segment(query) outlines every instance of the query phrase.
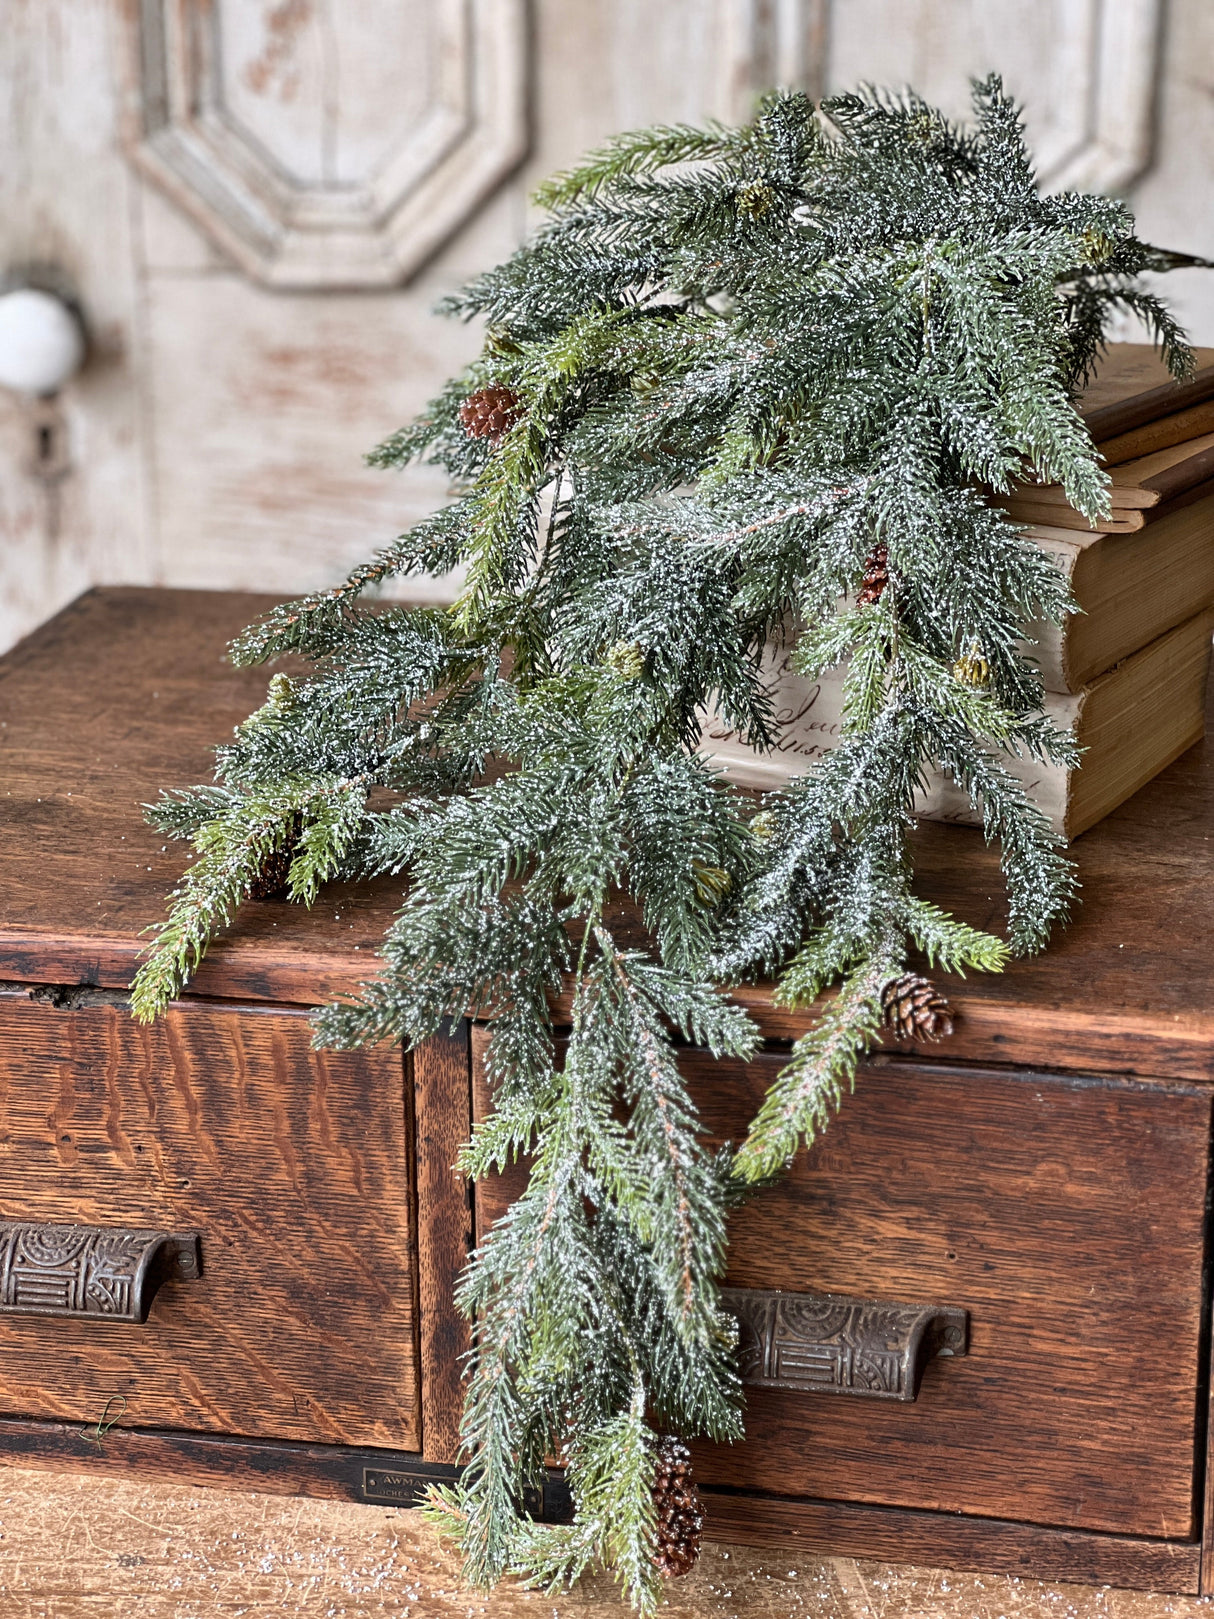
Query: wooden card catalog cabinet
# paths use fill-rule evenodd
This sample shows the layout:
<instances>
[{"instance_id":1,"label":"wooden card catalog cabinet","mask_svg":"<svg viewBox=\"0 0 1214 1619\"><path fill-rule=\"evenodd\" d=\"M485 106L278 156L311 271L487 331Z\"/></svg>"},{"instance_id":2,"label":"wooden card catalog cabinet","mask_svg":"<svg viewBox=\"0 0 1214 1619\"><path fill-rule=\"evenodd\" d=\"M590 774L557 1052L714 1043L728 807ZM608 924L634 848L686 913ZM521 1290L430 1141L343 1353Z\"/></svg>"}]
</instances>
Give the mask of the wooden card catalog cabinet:
<instances>
[{"instance_id":1,"label":"wooden card catalog cabinet","mask_svg":"<svg viewBox=\"0 0 1214 1619\"><path fill-rule=\"evenodd\" d=\"M123 992L183 857L141 825L137 807L163 785L206 778L210 745L262 698L264 673L231 670L218 653L266 599L203 592L91 591L0 662L0 763L6 791L0 875L0 1457L35 1465L113 1469L408 1506L456 1464L465 1329L450 1296L471 1244L510 1204L519 1172L470 1190L451 1168L472 1120L490 1105L482 1072L488 1029L462 1026L405 1058L391 1047L344 1054L312 1050L306 1009L363 981L399 898L390 883L334 890L311 912L272 902L249 908L217 944L183 1002L148 1030L129 1020ZM775 1545L1182 1592L1213 1588L1206 1459L1208 1183L1214 1077L1214 760L1197 747L1076 845L1086 904L1047 955L952 989L958 1032L941 1047L878 1051L823 1139L734 1217L724 1302L739 1317L748 1438L736 1448L695 1448L711 1534ZM709 1135L736 1140L805 1020L774 1007L762 985L741 993L774 1044L748 1065L684 1057ZM996 857L967 829L924 825L918 855L924 893L976 923L998 926ZM569 1499L555 1473L528 1505L542 1519L568 1515Z\"/></svg>"}]
</instances>

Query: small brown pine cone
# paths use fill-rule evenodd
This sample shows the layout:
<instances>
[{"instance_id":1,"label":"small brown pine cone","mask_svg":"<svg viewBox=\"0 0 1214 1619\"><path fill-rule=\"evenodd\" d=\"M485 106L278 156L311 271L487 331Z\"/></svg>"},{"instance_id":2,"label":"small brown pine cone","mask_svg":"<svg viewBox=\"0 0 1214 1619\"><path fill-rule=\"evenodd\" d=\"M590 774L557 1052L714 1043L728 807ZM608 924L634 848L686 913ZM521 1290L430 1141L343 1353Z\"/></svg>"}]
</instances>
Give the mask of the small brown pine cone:
<instances>
[{"instance_id":1,"label":"small brown pine cone","mask_svg":"<svg viewBox=\"0 0 1214 1619\"><path fill-rule=\"evenodd\" d=\"M491 385L471 393L459 407L459 419L467 435L474 438L487 438L496 447L523 414L522 402L518 394L507 386Z\"/></svg>"},{"instance_id":2,"label":"small brown pine cone","mask_svg":"<svg viewBox=\"0 0 1214 1619\"><path fill-rule=\"evenodd\" d=\"M888 584L888 551L884 544L878 543L869 554L864 564L865 570L861 587L857 597L857 605L872 605L880 600Z\"/></svg>"},{"instance_id":3,"label":"small brown pine cone","mask_svg":"<svg viewBox=\"0 0 1214 1619\"><path fill-rule=\"evenodd\" d=\"M678 1577L690 1572L700 1553L703 1516L698 1495L693 1482L690 1454L684 1442L673 1436L663 1436L657 1441L653 1493L657 1522L653 1563L664 1578Z\"/></svg>"},{"instance_id":4,"label":"small brown pine cone","mask_svg":"<svg viewBox=\"0 0 1214 1619\"><path fill-rule=\"evenodd\" d=\"M953 1034L953 1014L947 1001L928 979L913 973L907 973L886 983L880 995L885 1025L894 1030L899 1038L935 1041Z\"/></svg>"},{"instance_id":5,"label":"small brown pine cone","mask_svg":"<svg viewBox=\"0 0 1214 1619\"><path fill-rule=\"evenodd\" d=\"M248 899L258 902L283 899L287 897L290 869L302 827L302 817L297 815L292 822L284 841L272 850L264 860L248 891Z\"/></svg>"}]
</instances>

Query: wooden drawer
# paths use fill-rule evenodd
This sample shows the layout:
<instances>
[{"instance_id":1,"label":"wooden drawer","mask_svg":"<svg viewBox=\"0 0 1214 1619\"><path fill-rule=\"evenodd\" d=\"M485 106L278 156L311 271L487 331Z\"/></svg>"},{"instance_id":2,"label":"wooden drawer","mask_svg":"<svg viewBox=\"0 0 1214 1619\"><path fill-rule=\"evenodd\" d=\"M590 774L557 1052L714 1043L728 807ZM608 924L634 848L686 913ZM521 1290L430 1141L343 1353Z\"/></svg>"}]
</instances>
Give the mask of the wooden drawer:
<instances>
[{"instance_id":1,"label":"wooden drawer","mask_svg":"<svg viewBox=\"0 0 1214 1619\"><path fill-rule=\"evenodd\" d=\"M698 1446L697 1473L705 1484L775 1496L876 1504L1178 1540L1195 1537L1205 1206L1212 1094L1204 1088L1004 1071L979 1071L881 1059L868 1064L837 1120L778 1186L759 1194L731 1220L730 1287L841 1294L876 1300L954 1305L969 1311L969 1354L929 1362L915 1403L830 1392L747 1389L746 1442L737 1447ZM765 1054L747 1066L689 1052L686 1061L706 1123L716 1137L738 1140L784 1057ZM513 1192L506 1186L478 1189L478 1224L484 1229Z\"/></svg>"},{"instance_id":2,"label":"wooden drawer","mask_svg":"<svg viewBox=\"0 0 1214 1619\"><path fill-rule=\"evenodd\" d=\"M140 823L137 808L167 784L207 779L213 745L265 698L265 670L232 668L222 649L271 600L188 592L93 591L0 662L0 738L6 836L0 843L0 982L0 1217L159 1225L201 1231L205 1276L163 1288L145 1326L0 1317L0 1460L404 1504L425 1480L454 1472L468 1331L452 1300L471 1239L467 1187L452 1170L470 1121L469 1029L453 1026L413 1053L312 1054L300 1005L356 995L401 899L397 880L327 890L324 906L250 905L216 943L171 1021L144 1032L104 998L124 991L184 855ZM917 1403L751 1389L746 1444L698 1457L711 1534L796 1548L799 1555L855 1555L1170 1591L1214 1591L1214 1490L1196 1523L1209 1349L1200 1321L1210 1096L1214 1094L1214 747L1193 751L1075 846L1086 903L1045 954L948 987L959 1021L949 1044L871 1064L822 1143L734 1221L733 1284L961 1306L970 1316L969 1356L928 1364ZM947 825L925 825L915 834L922 895L980 926L1002 928L998 850ZM749 1069L687 1056L710 1127L736 1139L781 1058L774 1050ZM798 1038L808 1023L755 984L739 992L772 1042ZM80 1436L118 1392L129 1411L100 1446ZM502 1185L476 1188L482 1227L510 1196ZM28 999L33 985L66 986L61 1010ZM643 931L624 906L619 937Z\"/></svg>"},{"instance_id":3,"label":"wooden drawer","mask_svg":"<svg viewBox=\"0 0 1214 1619\"><path fill-rule=\"evenodd\" d=\"M404 1067L399 1051L350 1054L313 1051L302 1010L185 1005L148 1030L136 1026L123 1007L103 1004L62 1011L15 994L0 997L0 1219L199 1232L203 1275L161 1287L145 1324L0 1314L0 1414L95 1421L113 1395L126 1398L125 1426L418 1449L419 1439L413 1210Z\"/></svg>"}]
</instances>

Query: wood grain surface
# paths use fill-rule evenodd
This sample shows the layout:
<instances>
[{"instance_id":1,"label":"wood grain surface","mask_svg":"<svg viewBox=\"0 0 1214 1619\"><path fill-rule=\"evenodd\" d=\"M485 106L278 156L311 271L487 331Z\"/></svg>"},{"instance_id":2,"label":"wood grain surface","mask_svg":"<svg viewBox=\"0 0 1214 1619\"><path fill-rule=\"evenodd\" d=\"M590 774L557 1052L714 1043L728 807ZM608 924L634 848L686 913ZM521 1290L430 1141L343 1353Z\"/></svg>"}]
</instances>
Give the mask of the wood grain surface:
<instances>
[{"instance_id":1,"label":"wood grain surface","mask_svg":"<svg viewBox=\"0 0 1214 1619\"><path fill-rule=\"evenodd\" d=\"M111 1398L123 1397L122 1424L417 1449L420 1435L415 1339L413 1219L401 1055L389 1048L351 1054L313 1051L305 1015L266 1007L180 1006L151 1028L137 1027L120 1005L57 1009L13 992L0 997L0 1218L199 1231L204 1275L162 1287L145 1325L6 1315L0 1318L0 1411L97 1423Z\"/></svg>"},{"instance_id":2,"label":"wood grain surface","mask_svg":"<svg viewBox=\"0 0 1214 1619\"><path fill-rule=\"evenodd\" d=\"M815 1398L810 1418L783 1394L752 1394L747 1447L703 1464L710 1481L800 1498L972 1514L1157 1542L1192 1573L1193 1512L1201 1253L1209 1093L1178 1080L1214 1078L1214 856L1210 849L1210 766L1199 746L1077 846L1087 903L1048 956L948 989L960 1014L958 1036L930 1056L1098 1071L1100 1081L918 1069L913 1061L878 1059L815 1156L735 1223L733 1282L922 1299L926 1290L973 1313L971 1357L930 1368L916 1406ZM0 663L0 765L8 837L0 843L0 974L50 983L124 985L183 856L142 827L136 806L162 785L207 778L209 746L261 699L265 672L234 672L221 660L224 645L266 598L118 590L90 593ZM378 1092L391 1117L350 1111L350 1140L395 1142L376 1214L408 1222L407 1135L415 1134L422 1237L391 1297L411 1301L415 1265L421 1306L391 1339L377 1317L348 1358L299 1354L299 1378L317 1406L248 1417L234 1394L204 1422L159 1361L144 1374L150 1400L135 1423L415 1448L440 1461L454 1454L463 1335L449 1296L468 1243L468 1196L450 1168L468 1123L468 1049L460 1032L416 1054L410 1089ZM150 1071L147 1040L184 1039L226 1017L247 1028L291 1023L267 1001L312 1002L356 987L399 896L381 883L332 893L310 913L291 906L250 906L218 943L193 992L248 998L241 1009L192 1000L145 1038L113 1006L60 1011L14 997L9 1066L29 1107L31 1052L73 1109L95 1108L96 1171L114 1156L95 1073ZM1003 904L995 854L967 829L926 825L918 835L922 891L978 923L999 925ZM98 1417L115 1384L110 1360L5 1366L0 1347L0 1384L13 1414ZM696 1070L696 1086L713 1131L736 1138L780 1059L774 1054L746 1068ZM22 1179L57 1217L102 1220L90 1205L60 1213L71 1179L44 1103L33 1174ZM110 1019L124 1060L76 1059L63 1025L33 1037L32 1014ZM315 1064L297 1018L304 1063L275 1077L291 1118L307 1120ZM233 1097L215 1111L232 1129L223 1196L256 1164ZM801 1033L809 1016L776 1011L762 985L738 991L776 1041ZM213 1054L215 1094L239 1083L228 1047ZM278 1168L246 1193L250 1208L278 1196ZM198 1119L184 1108L180 1152L198 1156ZM637 916L625 906L611 920L622 937L637 936ZM172 1110L153 1088L156 1139ZM1149 1086L1119 1083L1116 1074L1165 1076ZM479 1222L492 1218L492 1189L483 1190ZM202 1073L205 1041L186 1066Z\"/></svg>"},{"instance_id":3,"label":"wood grain surface","mask_svg":"<svg viewBox=\"0 0 1214 1619\"><path fill-rule=\"evenodd\" d=\"M943 1561L957 1568L1105 1582L1130 1589L1196 1592L1202 1549L1198 1542L1141 1538L987 1518L808 1497L761 1495L727 1486L707 1485L701 1491L709 1534L738 1543L807 1553ZM50 1489L54 1473L79 1469L93 1475L262 1492L336 1502L376 1501L366 1488L367 1471L416 1473L430 1465L413 1455L377 1449L231 1438L203 1434L115 1428L101 1442L77 1425L0 1418L0 1466L46 1470Z\"/></svg>"},{"instance_id":4,"label":"wood grain surface","mask_svg":"<svg viewBox=\"0 0 1214 1619\"><path fill-rule=\"evenodd\" d=\"M112 589L88 593L0 661L0 811L6 835L0 843L0 977L124 987L148 942L142 931L164 917L165 897L185 868L187 849L154 833L143 821L140 807L164 788L212 779L214 747L230 738L232 728L265 698L268 670L234 670L226 660L226 646L241 627L272 604L269 597ZM316 1004L376 974L374 952L399 900L396 884L331 887L311 911L284 903L250 904L214 948L192 986L194 992Z\"/></svg>"},{"instance_id":5,"label":"wood grain surface","mask_svg":"<svg viewBox=\"0 0 1214 1619\"><path fill-rule=\"evenodd\" d=\"M289 1619L619 1619L627 1612L610 1580L593 1578L571 1593L526 1592L508 1583L490 1594L463 1586L455 1552L416 1513L344 1503L298 1501L227 1490L197 1490L186 1485L7 1469L0 1470L0 1608L7 1619L226 1619L274 1614ZM789 1533L780 1549L758 1550L710 1539L693 1573L669 1585L661 1611L664 1619L1202 1619L1209 1607L1199 1598L1057 1583L1031 1566L1014 1578L818 1553Z\"/></svg>"},{"instance_id":6,"label":"wood grain surface","mask_svg":"<svg viewBox=\"0 0 1214 1619\"><path fill-rule=\"evenodd\" d=\"M926 1560L956 1569L1037 1579L1068 1579L1132 1590L1198 1594L1201 1544L1078 1531L944 1513L869 1506L847 1501L763 1497L761 1504L744 1494L708 1488L703 1491L707 1532L715 1538L763 1547L781 1547L804 1556L887 1558L913 1564ZM992 1585L1001 1593L1004 1582L994 1578Z\"/></svg>"},{"instance_id":7,"label":"wood grain surface","mask_svg":"<svg viewBox=\"0 0 1214 1619\"><path fill-rule=\"evenodd\" d=\"M0 661L0 798L6 834L0 842L0 978L125 986L186 857L143 826L138 806L166 786L210 778L210 751L264 695L266 671L234 671L222 659L227 640L269 603L264 596L126 590L92 591ZM959 1023L948 1054L957 1058L1214 1080L1214 744L1195 747L1075 845L1083 902L1044 955L948 985ZM374 951L399 899L397 885L386 881L328 890L312 911L275 903L247 907L214 946L191 992L313 1004L354 989L375 971ZM997 855L972 829L927 824L917 834L918 890L977 925L1002 928L1006 908ZM773 1038L795 1038L810 1019L776 1009L761 984L738 991ZM624 935L637 926L634 914L623 912L613 920Z\"/></svg>"},{"instance_id":8,"label":"wood grain surface","mask_svg":"<svg viewBox=\"0 0 1214 1619\"><path fill-rule=\"evenodd\" d=\"M748 1391L745 1447L701 1453L703 1477L733 1486L1176 1539L1192 1537L1204 1240L1204 1189L1210 1125L1209 1092L1035 1075L936 1069L886 1060L870 1064L828 1131L779 1183L738 1211L730 1224L729 1285L956 1305L970 1311L970 1353L929 1363L915 1404L755 1389ZM711 1134L738 1140L781 1059L731 1065L688 1057L694 1091Z\"/></svg>"},{"instance_id":9,"label":"wood grain surface","mask_svg":"<svg viewBox=\"0 0 1214 1619\"><path fill-rule=\"evenodd\" d=\"M410 1056L416 1125L416 1176L419 1242L419 1333L423 1412L422 1445L426 1459L451 1463L457 1459L463 1396L463 1358L470 1346L469 1326L453 1305L454 1290L472 1245L472 1210L469 1184L455 1169L456 1158L470 1131L470 1062L467 1024L463 1024L420 1045Z\"/></svg>"},{"instance_id":10,"label":"wood grain surface","mask_svg":"<svg viewBox=\"0 0 1214 1619\"><path fill-rule=\"evenodd\" d=\"M36 1468L50 1473L75 1469L97 1474L135 1476L145 1479L335 1501L366 1502L365 1469L414 1470L422 1463L418 1452L281 1439L235 1438L223 1434L115 1426L97 1434L98 1425L0 1417L0 1465Z\"/></svg>"}]
</instances>

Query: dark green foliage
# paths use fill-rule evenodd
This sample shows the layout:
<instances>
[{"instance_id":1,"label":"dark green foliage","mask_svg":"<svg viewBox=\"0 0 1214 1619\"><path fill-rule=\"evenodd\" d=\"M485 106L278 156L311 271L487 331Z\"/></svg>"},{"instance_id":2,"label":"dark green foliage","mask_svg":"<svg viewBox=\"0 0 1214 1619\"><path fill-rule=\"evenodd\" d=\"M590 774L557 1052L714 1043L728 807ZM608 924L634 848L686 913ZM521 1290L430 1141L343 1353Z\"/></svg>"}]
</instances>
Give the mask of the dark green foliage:
<instances>
[{"instance_id":1,"label":"dark green foliage","mask_svg":"<svg viewBox=\"0 0 1214 1619\"><path fill-rule=\"evenodd\" d=\"M1039 949L1071 900L1075 882L1058 840L1000 760L1011 752L1071 759L1074 747L1041 717L1041 682L1020 640L1025 623L1071 610L1055 567L987 502L1026 474L1060 483L1085 514L1105 508L1108 485L1072 401L1093 366L1111 310L1137 310L1178 376L1189 361L1180 332L1133 278L1177 261L1141 244L1120 201L1037 194L1016 112L993 79L975 89L976 125L960 130L915 97L775 95L747 129L662 129L624 137L542 190L551 217L512 258L446 302L450 314L488 318L484 354L371 459L383 467L425 458L446 468L460 495L339 587L273 612L235 645L238 662L303 653L308 679L273 678L267 703L220 753L219 785L167 796L150 816L200 852L135 987L137 1015L156 1015L245 896L268 853L290 846L292 894L309 902L327 876L407 873L406 900L386 939L382 979L359 1001L322 1011L317 1036L330 1044L423 1040L451 1017L494 1016L489 1071L497 1107L464 1152L471 1176L529 1154L529 1188L477 1254L461 1290L475 1333L464 1432L470 1472L435 1508L459 1532L473 1579L513 1572L550 1585L606 1563L646 1612L655 1602L654 1433L735 1437L742 1431L731 1322L717 1308L728 1206L828 1124L881 1020L881 990L916 948L946 971L998 970L1009 952ZM804 673L848 665L841 744L804 778L760 807L722 782L697 749L708 708L765 747L776 735L759 661L770 637L792 638ZM710 1154L676 1063L678 1037L739 1057L754 1049L755 1027L722 993L741 975L781 973L779 996L802 1006L839 983L736 1149ZM966 787L1000 846L1012 905L1009 943L973 930L913 896L908 838L915 785L935 765ZM363 608L356 598L383 580L460 563L467 583L451 611ZM553 1450L565 1457L578 1514L572 1528L533 1525L519 1504ZM485 388L519 400L499 443L461 427L460 405ZM880 599L856 601L873 547L883 547ZM617 923L624 893L640 907L648 939L626 938ZM558 1042L548 1004L563 992L572 1030ZM984 672L976 683L953 673L966 656Z\"/></svg>"}]
</instances>

